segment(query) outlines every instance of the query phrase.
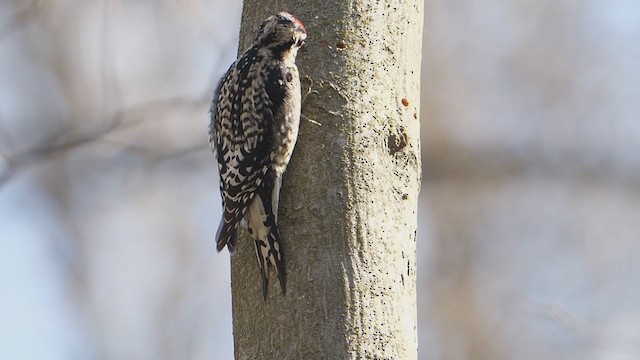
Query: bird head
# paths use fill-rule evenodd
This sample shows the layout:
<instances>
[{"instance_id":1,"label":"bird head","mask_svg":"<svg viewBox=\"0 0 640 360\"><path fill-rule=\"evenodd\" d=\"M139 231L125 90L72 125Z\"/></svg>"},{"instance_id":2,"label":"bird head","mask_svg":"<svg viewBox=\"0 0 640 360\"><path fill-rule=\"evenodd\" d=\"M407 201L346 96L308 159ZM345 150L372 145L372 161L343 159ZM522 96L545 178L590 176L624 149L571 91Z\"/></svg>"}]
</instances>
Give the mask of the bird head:
<instances>
[{"instance_id":1,"label":"bird head","mask_svg":"<svg viewBox=\"0 0 640 360\"><path fill-rule=\"evenodd\" d=\"M296 50L302 46L307 36L307 32L302 22L292 15L286 12L281 12L271 16L264 21L260 27L255 39L254 44L262 48L266 48L276 52L287 52L290 50Z\"/></svg>"}]
</instances>

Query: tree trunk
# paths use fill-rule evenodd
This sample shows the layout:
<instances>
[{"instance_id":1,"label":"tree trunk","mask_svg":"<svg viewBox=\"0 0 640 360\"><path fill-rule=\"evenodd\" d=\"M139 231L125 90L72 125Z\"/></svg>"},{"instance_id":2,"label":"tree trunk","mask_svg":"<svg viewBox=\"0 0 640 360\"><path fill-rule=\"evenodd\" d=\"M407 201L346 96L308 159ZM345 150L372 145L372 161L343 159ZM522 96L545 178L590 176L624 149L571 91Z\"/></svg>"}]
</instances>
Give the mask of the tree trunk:
<instances>
[{"instance_id":1,"label":"tree trunk","mask_svg":"<svg viewBox=\"0 0 640 360\"><path fill-rule=\"evenodd\" d=\"M262 298L260 278L252 242L243 236L232 260L233 321L236 359L415 359L417 355L416 314L416 257L417 199L420 186L419 95L423 8L423 0L330 2L315 0L296 6L294 1L244 0L240 50L248 46L260 23L268 16L281 11L291 12L305 24L309 38L298 56L304 99L298 143L282 185L279 219L287 277L287 295L282 295L274 271L270 273L269 293L265 302ZM316 120L318 125L304 118Z\"/></svg>"}]
</instances>

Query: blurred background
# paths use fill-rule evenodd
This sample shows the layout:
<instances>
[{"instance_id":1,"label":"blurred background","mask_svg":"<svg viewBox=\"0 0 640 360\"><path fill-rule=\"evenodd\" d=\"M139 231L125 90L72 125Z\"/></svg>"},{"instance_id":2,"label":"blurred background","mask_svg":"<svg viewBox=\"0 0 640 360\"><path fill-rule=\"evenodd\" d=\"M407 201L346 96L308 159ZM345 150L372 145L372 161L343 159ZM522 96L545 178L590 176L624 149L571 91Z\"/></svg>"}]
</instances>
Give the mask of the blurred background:
<instances>
[{"instance_id":1,"label":"blurred background","mask_svg":"<svg viewBox=\"0 0 640 360\"><path fill-rule=\"evenodd\" d=\"M216 255L212 244L220 213L216 170L206 141L207 113L213 85L236 56L241 3L217 0L101 0L0 0L0 359L232 359L232 345L228 255ZM419 213L418 273L419 359L640 359L640 84L640 1L518 0L453 1L428 0L425 6L422 84L423 185Z\"/></svg>"}]
</instances>

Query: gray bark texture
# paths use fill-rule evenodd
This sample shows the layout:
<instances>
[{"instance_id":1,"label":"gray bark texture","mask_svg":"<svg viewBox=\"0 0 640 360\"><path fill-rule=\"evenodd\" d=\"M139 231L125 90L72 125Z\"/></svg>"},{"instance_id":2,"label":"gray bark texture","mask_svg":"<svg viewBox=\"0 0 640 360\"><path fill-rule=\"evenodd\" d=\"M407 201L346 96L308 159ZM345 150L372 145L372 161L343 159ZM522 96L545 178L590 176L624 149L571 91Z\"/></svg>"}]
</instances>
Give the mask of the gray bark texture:
<instances>
[{"instance_id":1,"label":"gray bark texture","mask_svg":"<svg viewBox=\"0 0 640 360\"><path fill-rule=\"evenodd\" d=\"M417 200L420 187L419 96L423 9L423 0L387 1L360 0L339 2L312 0L296 6L294 1L245 0L240 41L240 51L248 46L259 25L268 16L284 10L292 13L304 23L308 32L306 46L299 53L297 62L301 75L304 101L298 142L282 184L279 224L283 244L287 279L287 295L282 295L274 270L270 274L269 294L265 302L262 297L260 278L252 242L243 233L237 252L232 258L232 292L235 359L417 359L416 260Z\"/></svg>"}]
</instances>

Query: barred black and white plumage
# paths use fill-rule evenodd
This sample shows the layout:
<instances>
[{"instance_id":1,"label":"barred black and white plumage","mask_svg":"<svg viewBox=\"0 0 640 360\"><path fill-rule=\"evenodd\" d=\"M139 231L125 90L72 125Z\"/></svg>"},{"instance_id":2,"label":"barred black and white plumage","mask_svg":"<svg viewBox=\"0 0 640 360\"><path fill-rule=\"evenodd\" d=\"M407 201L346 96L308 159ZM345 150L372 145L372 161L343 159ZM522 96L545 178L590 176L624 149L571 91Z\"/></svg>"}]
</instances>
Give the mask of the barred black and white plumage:
<instances>
[{"instance_id":1,"label":"barred black and white plumage","mask_svg":"<svg viewBox=\"0 0 640 360\"><path fill-rule=\"evenodd\" d=\"M212 102L209 141L216 155L220 177L220 191L222 196L223 214L216 237L217 250L221 251L226 246L232 254L236 246L238 228L242 223L252 235L263 285L263 295L266 299L268 280L268 264L274 265L283 291L285 293L285 275L280 238L277 226L277 214L280 188L283 174L291 157L298 133L301 103L300 80L295 61L298 49L302 46L306 37L306 29L300 21L290 14L282 12L266 19L261 26L252 45L233 63L218 85Z\"/></svg>"}]
</instances>

